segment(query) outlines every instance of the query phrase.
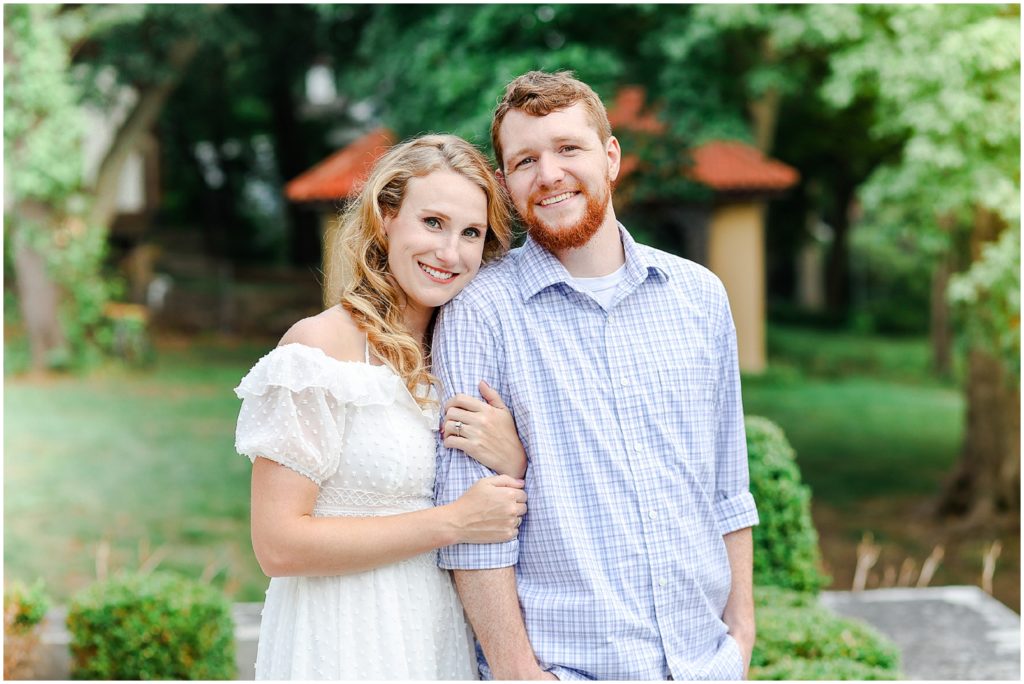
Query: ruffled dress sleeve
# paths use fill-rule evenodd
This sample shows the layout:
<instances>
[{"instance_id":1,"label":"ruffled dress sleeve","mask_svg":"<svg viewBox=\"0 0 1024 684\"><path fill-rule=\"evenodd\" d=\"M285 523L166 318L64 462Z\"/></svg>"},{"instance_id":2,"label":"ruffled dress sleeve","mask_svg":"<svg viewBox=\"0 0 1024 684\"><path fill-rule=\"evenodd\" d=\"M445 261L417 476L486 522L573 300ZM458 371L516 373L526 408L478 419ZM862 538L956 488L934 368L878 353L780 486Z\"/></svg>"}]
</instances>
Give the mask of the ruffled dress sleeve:
<instances>
[{"instance_id":1,"label":"ruffled dress sleeve","mask_svg":"<svg viewBox=\"0 0 1024 684\"><path fill-rule=\"evenodd\" d=\"M273 460L309 478L318 485L337 471L342 454L347 411L355 407L393 403L403 387L398 377L362 363L343 362L328 356L320 349L298 344L289 344L274 349L256 363L235 389L235 394L243 401L236 428L235 449L253 460L258 456Z\"/></svg>"},{"instance_id":2,"label":"ruffled dress sleeve","mask_svg":"<svg viewBox=\"0 0 1024 684\"><path fill-rule=\"evenodd\" d=\"M275 461L309 478L318 485L337 470L342 449L345 420L345 404L331 393L323 362L315 357L315 349L301 345L287 345L275 349L258 361L235 389L235 394L243 400L236 427L235 450L253 460L258 456Z\"/></svg>"}]
</instances>

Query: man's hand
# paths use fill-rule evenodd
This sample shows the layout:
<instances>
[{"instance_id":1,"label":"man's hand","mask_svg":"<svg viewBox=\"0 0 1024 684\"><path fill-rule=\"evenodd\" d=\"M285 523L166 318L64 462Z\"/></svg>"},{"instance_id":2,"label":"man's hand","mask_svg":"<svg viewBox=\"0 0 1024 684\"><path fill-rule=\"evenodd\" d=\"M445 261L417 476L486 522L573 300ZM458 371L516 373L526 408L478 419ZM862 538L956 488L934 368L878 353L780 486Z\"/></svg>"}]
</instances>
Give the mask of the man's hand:
<instances>
[{"instance_id":1,"label":"man's hand","mask_svg":"<svg viewBox=\"0 0 1024 684\"><path fill-rule=\"evenodd\" d=\"M755 635L753 630L730 630L730 634L738 644L743 658L743 679L749 678L749 670L755 639Z\"/></svg>"}]
</instances>

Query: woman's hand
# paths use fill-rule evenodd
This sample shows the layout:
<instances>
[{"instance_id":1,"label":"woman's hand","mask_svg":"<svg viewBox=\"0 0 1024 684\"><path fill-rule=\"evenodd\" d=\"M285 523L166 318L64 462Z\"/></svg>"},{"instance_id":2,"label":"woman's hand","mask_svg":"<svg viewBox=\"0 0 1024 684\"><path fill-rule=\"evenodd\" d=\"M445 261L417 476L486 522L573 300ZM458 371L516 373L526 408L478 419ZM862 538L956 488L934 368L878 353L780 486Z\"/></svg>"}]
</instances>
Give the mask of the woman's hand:
<instances>
[{"instance_id":1,"label":"woman's hand","mask_svg":"<svg viewBox=\"0 0 1024 684\"><path fill-rule=\"evenodd\" d=\"M523 478L526 468L526 455L517 433L515 424L510 412L503 402L499 394L482 380L479 384L480 394L487 402L462 394L457 394L446 403L443 427L443 445L448 448L460 449L485 466L496 472L518 478Z\"/></svg>"},{"instance_id":2,"label":"woman's hand","mask_svg":"<svg viewBox=\"0 0 1024 684\"><path fill-rule=\"evenodd\" d=\"M505 475L499 475L481 479L448 507L452 513L451 523L455 529L456 543L497 543L516 538L521 521L527 510L524 482Z\"/></svg>"}]
</instances>

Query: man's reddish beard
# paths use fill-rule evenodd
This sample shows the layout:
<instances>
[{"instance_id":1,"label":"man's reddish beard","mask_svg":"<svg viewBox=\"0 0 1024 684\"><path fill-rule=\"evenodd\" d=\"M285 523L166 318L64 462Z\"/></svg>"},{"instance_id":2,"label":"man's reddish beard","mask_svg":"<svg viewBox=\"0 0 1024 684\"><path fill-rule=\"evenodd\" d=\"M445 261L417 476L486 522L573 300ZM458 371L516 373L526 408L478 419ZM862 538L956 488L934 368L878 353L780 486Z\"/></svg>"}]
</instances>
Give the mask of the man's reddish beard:
<instances>
[{"instance_id":1,"label":"man's reddish beard","mask_svg":"<svg viewBox=\"0 0 1024 684\"><path fill-rule=\"evenodd\" d=\"M586 198L586 209L583 216L576 224L558 228L553 228L542 222L536 215L534 207L540 196L531 196L527 204L526 214L523 218L528 234L541 246L554 253L566 250L579 248L587 244L600 228L605 218L606 210L612 194L612 185L609 181L606 191L601 198L589 193L581 187L579 191Z\"/></svg>"}]
</instances>

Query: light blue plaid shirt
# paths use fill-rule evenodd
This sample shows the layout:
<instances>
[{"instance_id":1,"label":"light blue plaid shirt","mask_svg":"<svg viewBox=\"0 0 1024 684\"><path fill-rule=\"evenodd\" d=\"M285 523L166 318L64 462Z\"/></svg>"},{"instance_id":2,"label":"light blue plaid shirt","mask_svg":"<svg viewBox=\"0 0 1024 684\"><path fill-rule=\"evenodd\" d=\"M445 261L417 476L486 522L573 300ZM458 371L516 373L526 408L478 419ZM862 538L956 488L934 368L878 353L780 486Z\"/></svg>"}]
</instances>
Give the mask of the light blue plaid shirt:
<instances>
[{"instance_id":1,"label":"light blue plaid shirt","mask_svg":"<svg viewBox=\"0 0 1024 684\"><path fill-rule=\"evenodd\" d=\"M529 506L517 540L502 544L449 546L439 552L440 567L458 569L516 567L517 587L529 636L541 666L562 679L736 679L742 676L741 655L721 618L730 591L731 575L723 535L759 522L749 484L734 324L720 280L701 266L635 242L620 225L626 260L625 275L608 310L573 285L562 263L532 240L485 269L441 312L433 339L434 370L445 385L445 400L458 391L475 396L480 378L497 389L511 410L530 461L525 478ZM460 451L439 448L435 502L449 504L481 477L493 474ZM481 673L490 676L481 655Z\"/></svg>"}]
</instances>

